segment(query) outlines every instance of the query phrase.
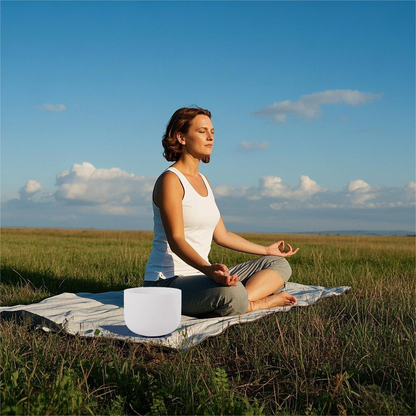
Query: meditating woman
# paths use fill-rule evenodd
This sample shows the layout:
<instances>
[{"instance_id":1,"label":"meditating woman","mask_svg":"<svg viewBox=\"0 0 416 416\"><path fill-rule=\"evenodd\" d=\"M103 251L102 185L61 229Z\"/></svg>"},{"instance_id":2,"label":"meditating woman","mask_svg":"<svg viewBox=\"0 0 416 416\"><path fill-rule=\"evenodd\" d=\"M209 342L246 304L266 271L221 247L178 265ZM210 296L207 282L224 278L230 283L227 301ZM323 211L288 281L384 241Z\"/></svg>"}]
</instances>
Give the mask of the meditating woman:
<instances>
[{"instance_id":1,"label":"meditating woman","mask_svg":"<svg viewBox=\"0 0 416 416\"><path fill-rule=\"evenodd\" d=\"M298 251L282 241L266 246L253 243L227 230L217 207L211 187L206 177L199 172L199 162L209 163L214 141L214 130L211 120L211 113L207 110L199 108L180 108L172 115L163 137L164 157L169 161L175 162L157 179L153 192L154 236L152 251L145 270L144 286L169 287L182 289L182 314L198 317L209 317L235 315L256 310L296 304L296 297L288 294L283 289L291 274L291 268L285 257L290 257ZM225 264L211 264L208 259L212 240L221 246L238 251L262 256L256 259L228 268Z\"/></svg>"}]
</instances>

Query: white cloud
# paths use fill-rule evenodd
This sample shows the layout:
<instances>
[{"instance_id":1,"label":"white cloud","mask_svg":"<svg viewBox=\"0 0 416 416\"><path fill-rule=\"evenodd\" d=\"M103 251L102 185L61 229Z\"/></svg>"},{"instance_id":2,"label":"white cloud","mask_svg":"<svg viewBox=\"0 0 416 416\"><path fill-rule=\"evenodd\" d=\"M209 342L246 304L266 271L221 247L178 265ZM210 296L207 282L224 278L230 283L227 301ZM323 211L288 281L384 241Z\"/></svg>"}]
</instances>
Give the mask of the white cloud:
<instances>
[{"instance_id":1,"label":"white cloud","mask_svg":"<svg viewBox=\"0 0 416 416\"><path fill-rule=\"evenodd\" d=\"M269 142L265 141L258 143L246 141L242 141L239 146L247 150L265 150L269 148Z\"/></svg>"},{"instance_id":2,"label":"white cloud","mask_svg":"<svg viewBox=\"0 0 416 416\"><path fill-rule=\"evenodd\" d=\"M406 187L406 189L411 190L409 191L415 192L416 190L416 183L412 181L408 183Z\"/></svg>"},{"instance_id":3,"label":"white cloud","mask_svg":"<svg viewBox=\"0 0 416 416\"><path fill-rule=\"evenodd\" d=\"M133 206L120 205L116 203L105 203L100 205L90 206L82 206L80 210L82 212L91 212L104 215L125 216L134 216L137 212L137 207Z\"/></svg>"},{"instance_id":4,"label":"white cloud","mask_svg":"<svg viewBox=\"0 0 416 416\"><path fill-rule=\"evenodd\" d=\"M363 192L358 192L350 195L349 194L350 200L352 205L362 205L366 203L368 201L375 198L376 196L375 194Z\"/></svg>"},{"instance_id":5,"label":"white cloud","mask_svg":"<svg viewBox=\"0 0 416 416\"><path fill-rule=\"evenodd\" d=\"M57 112L62 112L66 111L66 106L63 104L59 104L55 105L48 103L46 103L42 105L41 108L48 111Z\"/></svg>"},{"instance_id":6,"label":"white cloud","mask_svg":"<svg viewBox=\"0 0 416 416\"><path fill-rule=\"evenodd\" d=\"M300 183L298 188L293 191L293 197L296 199L303 200L308 198L317 193L321 192L325 192L326 190L318 185L315 181L311 179L307 176L306 175L302 175L300 179Z\"/></svg>"},{"instance_id":7,"label":"white cloud","mask_svg":"<svg viewBox=\"0 0 416 416\"><path fill-rule=\"evenodd\" d=\"M348 191L352 192L357 190L360 189L367 189L369 190L371 188L369 184L364 181L360 179L357 180L351 181L350 181L348 185Z\"/></svg>"},{"instance_id":8,"label":"white cloud","mask_svg":"<svg viewBox=\"0 0 416 416\"><path fill-rule=\"evenodd\" d=\"M65 170L63 171L62 171L55 176L58 178L59 178L69 175L69 171Z\"/></svg>"},{"instance_id":9,"label":"white cloud","mask_svg":"<svg viewBox=\"0 0 416 416\"><path fill-rule=\"evenodd\" d=\"M40 183L34 180L29 180L26 184L26 185L22 187L19 191L20 196L22 200L31 200L34 194L35 194L41 190L42 188Z\"/></svg>"},{"instance_id":10,"label":"white cloud","mask_svg":"<svg viewBox=\"0 0 416 416\"><path fill-rule=\"evenodd\" d=\"M364 190L370 190L371 186L366 182L365 183L362 179L358 179L354 181L350 181L348 184L348 191L353 192L359 189Z\"/></svg>"},{"instance_id":11,"label":"white cloud","mask_svg":"<svg viewBox=\"0 0 416 416\"><path fill-rule=\"evenodd\" d=\"M314 203L316 204L310 204L306 205L306 208L311 209L322 209L320 208L327 209L332 209L339 208L341 207L337 204L333 203L324 203L320 204Z\"/></svg>"},{"instance_id":12,"label":"white cloud","mask_svg":"<svg viewBox=\"0 0 416 416\"><path fill-rule=\"evenodd\" d=\"M38 182L34 180L29 180L23 189L24 189L25 192L29 194L32 194L41 190L41 184Z\"/></svg>"},{"instance_id":13,"label":"white cloud","mask_svg":"<svg viewBox=\"0 0 416 416\"><path fill-rule=\"evenodd\" d=\"M406 199L415 203L416 195L416 183L412 181L406 185L405 190Z\"/></svg>"},{"instance_id":14,"label":"white cloud","mask_svg":"<svg viewBox=\"0 0 416 416\"><path fill-rule=\"evenodd\" d=\"M346 195L349 198L350 202L353 206L356 205L362 205L366 203L371 200L376 198L376 188L371 187L368 183L360 179L356 180L350 181L347 188L350 193Z\"/></svg>"},{"instance_id":15,"label":"white cloud","mask_svg":"<svg viewBox=\"0 0 416 416\"><path fill-rule=\"evenodd\" d=\"M260 179L260 185L261 195L269 197L291 199L301 201L303 201L309 198L313 195L320 192L325 192L325 189L319 186L316 182L305 175L300 176L300 182L298 187L294 189L287 184L283 184L281 177L269 176L265 176Z\"/></svg>"},{"instance_id":16,"label":"white cloud","mask_svg":"<svg viewBox=\"0 0 416 416\"><path fill-rule=\"evenodd\" d=\"M55 193L57 199L80 204L100 205L111 204L105 209L116 213L125 210L120 204L124 205L137 203L139 199L149 199L150 194L153 187L153 179L137 176L132 173L128 173L118 168L112 168L108 169L98 168L86 161L81 164L74 164L70 171L64 171L57 174L56 184L60 189Z\"/></svg>"},{"instance_id":17,"label":"white cloud","mask_svg":"<svg viewBox=\"0 0 416 416\"><path fill-rule=\"evenodd\" d=\"M270 204L270 208L274 209L272 210L277 210L288 209L289 207L289 202L285 201L286 202L278 203L274 203Z\"/></svg>"},{"instance_id":18,"label":"white cloud","mask_svg":"<svg viewBox=\"0 0 416 416\"><path fill-rule=\"evenodd\" d=\"M318 118L321 114L321 106L324 104L335 104L342 103L355 106L362 105L381 98L383 93L376 94L369 92L362 92L355 90L329 90L302 96L298 101L285 100L280 102L277 102L265 108L254 113L255 115L260 116L272 117L273 121L277 123L285 123L287 115L295 114L301 118L307 120Z\"/></svg>"},{"instance_id":19,"label":"white cloud","mask_svg":"<svg viewBox=\"0 0 416 416\"><path fill-rule=\"evenodd\" d=\"M276 198L277 197L281 197L283 198L288 196L291 192L289 185L283 183L281 177L271 176L265 176L260 179L260 188L262 196L272 197Z\"/></svg>"},{"instance_id":20,"label":"white cloud","mask_svg":"<svg viewBox=\"0 0 416 416\"><path fill-rule=\"evenodd\" d=\"M285 227L290 231L303 231L316 228L327 229L342 229L345 223L351 229L399 229L410 230L414 228L414 216L416 185L413 181L402 187L392 187L374 186L361 179L353 179L337 191L326 190L308 176L302 174L298 185L291 185L278 176L271 175L260 178L258 186L232 186L225 184L213 188L224 220L242 231L246 230L271 232ZM10 226L62 226L88 228L92 227L120 229L152 229L151 193L155 178L137 176L117 168L97 168L88 161L56 174L56 184L58 188L57 192L44 191L40 183L34 180L28 181L20 190L20 199L12 199L2 203L2 222Z\"/></svg>"},{"instance_id":21,"label":"white cloud","mask_svg":"<svg viewBox=\"0 0 416 416\"><path fill-rule=\"evenodd\" d=\"M224 184L216 187L213 189L215 196L220 197L225 197L229 196L236 197L241 197L246 196L247 193L251 188L247 186L244 186L237 188L227 185Z\"/></svg>"},{"instance_id":22,"label":"white cloud","mask_svg":"<svg viewBox=\"0 0 416 416\"><path fill-rule=\"evenodd\" d=\"M227 205L235 203L229 201L234 200L236 205L245 205L240 198L244 198L248 201L265 201L272 210L329 209L364 209L410 207L415 205L416 185L413 181L405 187L401 188L393 187L372 186L362 179L352 180L344 187L338 191L329 191L319 185L308 176L302 175L298 186L296 187L284 182L279 176L265 176L260 178L259 185L254 187L231 188L225 185L215 188L214 192L217 197L227 201Z\"/></svg>"},{"instance_id":23,"label":"white cloud","mask_svg":"<svg viewBox=\"0 0 416 416\"><path fill-rule=\"evenodd\" d=\"M215 187L214 190L215 195L218 196L222 197L227 196L231 194L232 188L227 185L222 185Z\"/></svg>"}]
</instances>

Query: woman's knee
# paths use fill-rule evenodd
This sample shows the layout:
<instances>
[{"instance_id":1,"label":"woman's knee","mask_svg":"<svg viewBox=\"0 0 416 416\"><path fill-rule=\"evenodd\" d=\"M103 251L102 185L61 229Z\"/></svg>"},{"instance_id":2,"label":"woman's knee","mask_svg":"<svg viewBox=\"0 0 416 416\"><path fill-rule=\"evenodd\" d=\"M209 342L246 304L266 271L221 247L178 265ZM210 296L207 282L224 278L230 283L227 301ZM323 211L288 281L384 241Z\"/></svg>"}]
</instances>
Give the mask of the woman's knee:
<instances>
[{"instance_id":1,"label":"woman's knee","mask_svg":"<svg viewBox=\"0 0 416 416\"><path fill-rule=\"evenodd\" d=\"M288 282L292 274L292 270L290 265L288 261L284 258L283 257L271 256L265 256L266 266L267 267L264 268L273 270L279 274L286 284Z\"/></svg>"},{"instance_id":2,"label":"woman's knee","mask_svg":"<svg viewBox=\"0 0 416 416\"><path fill-rule=\"evenodd\" d=\"M218 313L218 316L228 316L242 314L247 312L248 306L248 294L245 288L240 281L236 286L224 286L220 288L220 293L221 303L215 312Z\"/></svg>"}]
</instances>

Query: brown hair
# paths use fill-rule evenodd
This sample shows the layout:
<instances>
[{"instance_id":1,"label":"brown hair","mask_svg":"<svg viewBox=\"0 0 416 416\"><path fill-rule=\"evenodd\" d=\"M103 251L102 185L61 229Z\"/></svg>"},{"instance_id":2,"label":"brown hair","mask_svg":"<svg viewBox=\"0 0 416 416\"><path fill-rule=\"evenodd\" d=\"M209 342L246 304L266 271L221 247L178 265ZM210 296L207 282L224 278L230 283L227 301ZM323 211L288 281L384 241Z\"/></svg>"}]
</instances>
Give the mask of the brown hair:
<instances>
[{"instance_id":1,"label":"brown hair","mask_svg":"<svg viewBox=\"0 0 416 416\"><path fill-rule=\"evenodd\" d=\"M166 128L166 132L163 136L162 143L164 150L164 156L167 161L178 161L182 153L183 145L179 143L176 136L179 131L184 134L188 133L191 123L195 116L200 115L205 115L211 118L211 111L197 107L185 107L177 110L172 116ZM210 159L210 155L202 157L202 161L205 163L209 163Z\"/></svg>"}]
</instances>

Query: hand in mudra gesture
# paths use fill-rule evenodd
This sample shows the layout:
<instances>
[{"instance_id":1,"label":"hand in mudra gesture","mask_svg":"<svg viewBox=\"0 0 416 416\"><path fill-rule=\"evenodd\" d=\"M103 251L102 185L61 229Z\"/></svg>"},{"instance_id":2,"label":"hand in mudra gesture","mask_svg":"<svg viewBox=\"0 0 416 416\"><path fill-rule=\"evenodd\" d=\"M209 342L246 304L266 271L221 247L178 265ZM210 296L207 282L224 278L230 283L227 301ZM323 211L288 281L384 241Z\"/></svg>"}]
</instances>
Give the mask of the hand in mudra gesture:
<instances>
[{"instance_id":1,"label":"hand in mudra gesture","mask_svg":"<svg viewBox=\"0 0 416 416\"><path fill-rule=\"evenodd\" d=\"M237 274L230 275L229 271L226 265L218 263L214 263L207 267L204 273L217 283L226 286L236 286L239 280Z\"/></svg>"},{"instance_id":2,"label":"hand in mudra gesture","mask_svg":"<svg viewBox=\"0 0 416 416\"><path fill-rule=\"evenodd\" d=\"M286 243L285 247L285 242L282 240L268 246L267 249L267 254L270 255L274 255L280 257L288 257L292 256L298 252L299 248L293 249L290 244Z\"/></svg>"}]
</instances>

